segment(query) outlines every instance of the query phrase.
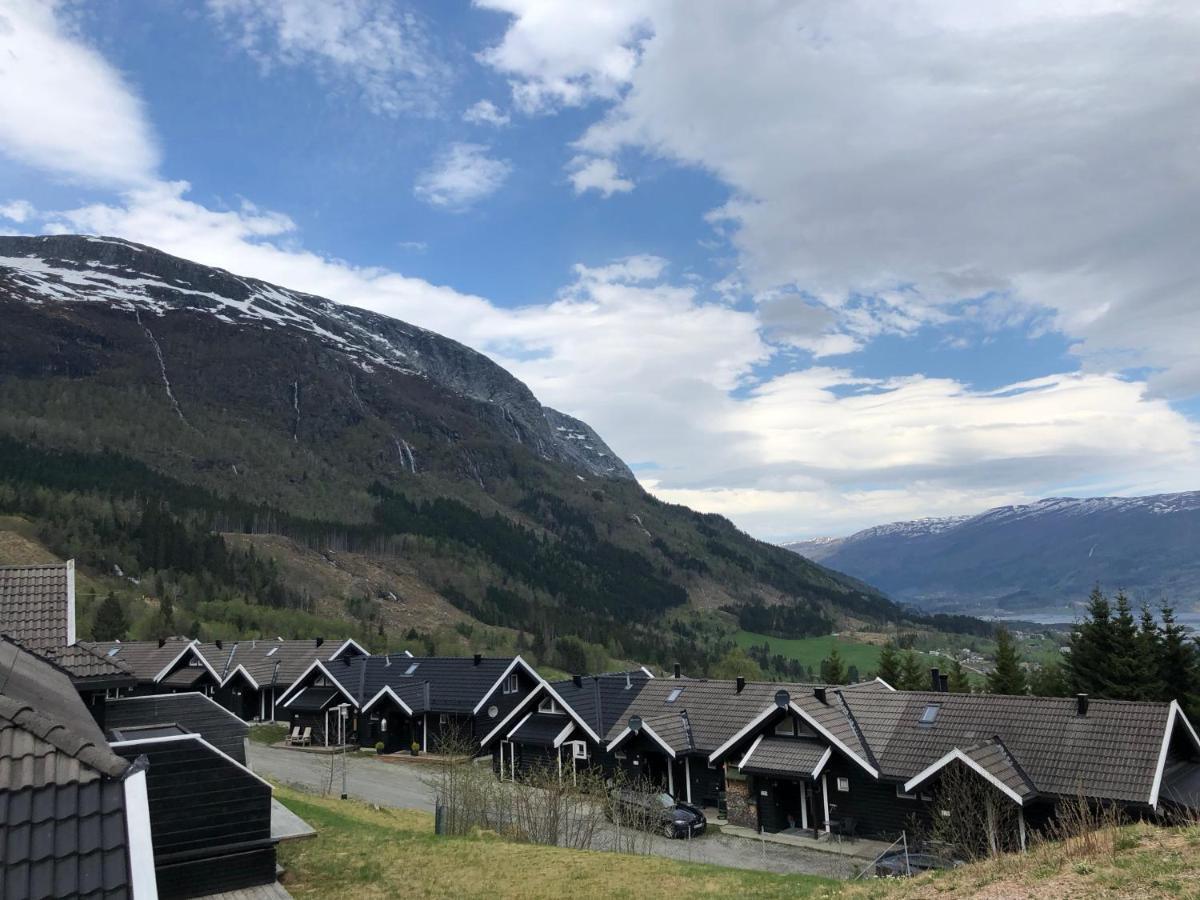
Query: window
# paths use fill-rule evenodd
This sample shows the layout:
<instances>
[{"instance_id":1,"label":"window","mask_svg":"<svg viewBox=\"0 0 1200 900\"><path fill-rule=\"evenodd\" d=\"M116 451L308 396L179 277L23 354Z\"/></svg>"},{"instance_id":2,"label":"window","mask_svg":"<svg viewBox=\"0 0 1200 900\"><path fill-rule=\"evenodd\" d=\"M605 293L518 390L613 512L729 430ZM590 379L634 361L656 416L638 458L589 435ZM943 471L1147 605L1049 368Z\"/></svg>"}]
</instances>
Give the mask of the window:
<instances>
[{"instance_id":1,"label":"window","mask_svg":"<svg viewBox=\"0 0 1200 900\"><path fill-rule=\"evenodd\" d=\"M503 688L503 693L506 694L516 693L519 689L519 681L516 673L511 673L505 680Z\"/></svg>"},{"instance_id":2,"label":"window","mask_svg":"<svg viewBox=\"0 0 1200 900\"><path fill-rule=\"evenodd\" d=\"M404 673L406 676L411 675L418 669L419 663L414 662L408 666Z\"/></svg>"},{"instance_id":3,"label":"window","mask_svg":"<svg viewBox=\"0 0 1200 900\"><path fill-rule=\"evenodd\" d=\"M920 724L925 725L931 725L935 720L939 711L940 705L930 705L926 706L920 718Z\"/></svg>"},{"instance_id":4,"label":"window","mask_svg":"<svg viewBox=\"0 0 1200 900\"><path fill-rule=\"evenodd\" d=\"M563 714L563 710L552 697L545 697L539 702L538 709L539 713L558 714Z\"/></svg>"},{"instance_id":5,"label":"window","mask_svg":"<svg viewBox=\"0 0 1200 900\"><path fill-rule=\"evenodd\" d=\"M279 648L277 646L271 648L265 656L270 657L276 653Z\"/></svg>"},{"instance_id":6,"label":"window","mask_svg":"<svg viewBox=\"0 0 1200 900\"><path fill-rule=\"evenodd\" d=\"M794 721L790 716L776 724L774 731L775 735L788 736L794 736L796 731Z\"/></svg>"},{"instance_id":7,"label":"window","mask_svg":"<svg viewBox=\"0 0 1200 900\"><path fill-rule=\"evenodd\" d=\"M119 647L113 647L107 652L107 656L111 658L116 656L119 652L121 648Z\"/></svg>"},{"instance_id":8,"label":"window","mask_svg":"<svg viewBox=\"0 0 1200 900\"><path fill-rule=\"evenodd\" d=\"M845 777L838 777L836 780L836 787L838 792L849 792L850 788L849 778Z\"/></svg>"},{"instance_id":9,"label":"window","mask_svg":"<svg viewBox=\"0 0 1200 900\"><path fill-rule=\"evenodd\" d=\"M665 703L674 703L682 693L683 688L676 688L671 691L666 699Z\"/></svg>"},{"instance_id":10,"label":"window","mask_svg":"<svg viewBox=\"0 0 1200 900\"><path fill-rule=\"evenodd\" d=\"M908 793L904 791L902 784L896 784L896 797L900 799L911 800L917 800L917 793Z\"/></svg>"}]
</instances>

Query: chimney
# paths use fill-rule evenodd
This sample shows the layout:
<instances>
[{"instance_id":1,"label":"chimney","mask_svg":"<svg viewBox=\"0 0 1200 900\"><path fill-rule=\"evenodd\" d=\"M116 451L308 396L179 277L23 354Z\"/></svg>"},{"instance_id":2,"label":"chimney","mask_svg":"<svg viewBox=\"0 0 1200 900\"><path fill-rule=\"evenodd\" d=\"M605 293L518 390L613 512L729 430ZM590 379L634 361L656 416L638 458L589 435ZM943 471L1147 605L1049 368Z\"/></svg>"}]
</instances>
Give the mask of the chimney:
<instances>
[{"instance_id":1,"label":"chimney","mask_svg":"<svg viewBox=\"0 0 1200 900\"><path fill-rule=\"evenodd\" d=\"M474 654L473 659L473 666L479 666L482 661L482 654Z\"/></svg>"},{"instance_id":2,"label":"chimney","mask_svg":"<svg viewBox=\"0 0 1200 900\"><path fill-rule=\"evenodd\" d=\"M215 640L215 645L218 650L223 649L223 642L220 638Z\"/></svg>"},{"instance_id":3,"label":"chimney","mask_svg":"<svg viewBox=\"0 0 1200 900\"><path fill-rule=\"evenodd\" d=\"M821 704L828 704L826 687L822 686L815 687L813 692L815 697Z\"/></svg>"},{"instance_id":4,"label":"chimney","mask_svg":"<svg viewBox=\"0 0 1200 900\"><path fill-rule=\"evenodd\" d=\"M947 674L943 673L940 676L940 692L947 693L949 692L949 679Z\"/></svg>"},{"instance_id":5,"label":"chimney","mask_svg":"<svg viewBox=\"0 0 1200 900\"><path fill-rule=\"evenodd\" d=\"M583 682L583 676L578 674L572 676L573 685L577 688L582 688Z\"/></svg>"},{"instance_id":6,"label":"chimney","mask_svg":"<svg viewBox=\"0 0 1200 900\"><path fill-rule=\"evenodd\" d=\"M931 682L932 686L932 691L937 692L941 692L941 686L940 671L936 666L930 669Z\"/></svg>"},{"instance_id":7,"label":"chimney","mask_svg":"<svg viewBox=\"0 0 1200 900\"><path fill-rule=\"evenodd\" d=\"M744 690L745 684L745 678L742 676L737 676L736 681L736 693L740 694Z\"/></svg>"},{"instance_id":8,"label":"chimney","mask_svg":"<svg viewBox=\"0 0 1200 900\"><path fill-rule=\"evenodd\" d=\"M1084 693L1080 693L1076 695L1077 705L1077 715L1083 717L1087 715L1089 700L1088 694Z\"/></svg>"},{"instance_id":9,"label":"chimney","mask_svg":"<svg viewBox=\"0 0 1200 900\"><path fill-rule=\"evenodd\" d=\"M158 647L161 648L165 646L166 640L165 638L159 638L158 641Z\"/></svg>"},{"instance_id":10,"label":"chimney","mask_svg":"<svg viewBox=\"0 0 1200 900\"><path fill-rule=\"evenodd\" d=\"M679 663L675 663L673 667L673 678L677 679L681 678L681 666Z\"/></svg>"},{"instance_id":11,"label":"chimney","mask_svg":"<svg viewBox=\"0 0 1200 900\"><path fill-rule=\"evenodd\" d=\"M324 642L324 637L316 637L315 640L315 647L320 648Z\"/></svg>"}]
</instances>

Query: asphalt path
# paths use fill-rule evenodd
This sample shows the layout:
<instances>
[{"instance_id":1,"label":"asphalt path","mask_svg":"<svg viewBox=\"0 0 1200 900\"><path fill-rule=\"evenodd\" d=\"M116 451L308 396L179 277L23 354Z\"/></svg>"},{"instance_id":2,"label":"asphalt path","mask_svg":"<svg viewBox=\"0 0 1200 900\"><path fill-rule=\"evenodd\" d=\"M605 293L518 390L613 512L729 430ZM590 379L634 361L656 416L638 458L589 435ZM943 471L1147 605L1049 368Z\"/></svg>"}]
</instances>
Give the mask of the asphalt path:
<instances>
[{"instance_id":1,"label":"asphalt path","mask_svg":"<svg viewBox=\"0 0 1200 900\"><path fill-rule=\"evenodd\" d=\"M666 858L788 874L809 874L837 878L850 877L864 863L860 860L713 832L691 840L668 839L657 835L640 835L635 843L640 851ZM385 762L366 756L352 754L347 757L346 790L349 797L377 805L433 811L434 806L431 788L422 780L432 771L419 763ZM341 759L325 755L270 747L250 741L248 759L254 771L270 779L309 790L340 795L342 782ZM614 827L607 823L598 832L593 843L594 849L607 850L615 845L617 837Z\"/></svg>"}]
</instances>

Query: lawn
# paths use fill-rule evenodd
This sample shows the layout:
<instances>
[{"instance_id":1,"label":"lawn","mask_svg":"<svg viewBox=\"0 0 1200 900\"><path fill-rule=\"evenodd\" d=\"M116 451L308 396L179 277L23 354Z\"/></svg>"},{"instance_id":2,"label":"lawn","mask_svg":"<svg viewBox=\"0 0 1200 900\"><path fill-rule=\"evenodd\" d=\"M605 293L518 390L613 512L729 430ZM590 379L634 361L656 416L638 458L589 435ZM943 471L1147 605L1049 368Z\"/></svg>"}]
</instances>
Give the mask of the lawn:
<instances>
[{"instance_id":1,"label":"lawn","mask_svg":"<svg viewBox=\"0 0 1200 900\"><path fill-rule=\"evenodd\" d=\"M274 744L284 740L288 732L288 726L284 724L261 724L251 726L248 735L251 741L264 744Z\"/></svg>"},{"instance_id":2,"label":"lawn","mask_svg":"<svg viewBox=\"0 0 1200 900\"><path fill-rule=\"evenodd\" d=\"M837 896L839 883L811 876L789 876L687 863L657 857L572 850L503 841L493 836L443 838L433 834L433 816L427 812L386 808L306 794L276 786L275 796L318 831L316 838L285 843L279 846L279 861L286 871L282 883L295 898L453 897L458 898L560 898L564 896L595 898L691 897L820 898Z\"/></svg>"},{"instance_id":3,"label":"lawn","mask_svg":"<svg viewBox=\"0 0 1200 900\"><path fill-rule=\"evenodd\" d=\"M814 673L819 673L821 661L828 658L836 644L845 666L855 665L863 678L877 670L881 647L872 644L850 641L840 637L826 636L796 639L782 639L740 630L734 637L738 645L744 648L768 643L772 654L781 654L787 658L797 660L803 665L812 667Z\"/></svg>"}]
</instances>

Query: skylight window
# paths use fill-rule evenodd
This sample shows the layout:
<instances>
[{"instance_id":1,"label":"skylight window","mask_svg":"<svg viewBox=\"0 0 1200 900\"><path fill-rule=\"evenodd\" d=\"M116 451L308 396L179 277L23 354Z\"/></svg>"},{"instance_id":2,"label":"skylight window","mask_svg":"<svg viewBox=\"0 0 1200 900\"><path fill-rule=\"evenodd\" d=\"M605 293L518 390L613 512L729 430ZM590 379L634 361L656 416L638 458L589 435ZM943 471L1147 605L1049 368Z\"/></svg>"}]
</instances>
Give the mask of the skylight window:
<instances>
[{"instance_id":1,"label":"skylight window","mask_svg":"<svg viewBox=\"0 0 1200 900\"><path fill-rule=\"evenodd\" d=\"M113 657L117 655L120 651L120 647L113 647L105 654L109 657Z\"/></svg>"},{"instance_id":2,"label":"skylight window","mask_svg":"<svg viewBox=\"0 0 1200 900\"><path fill-rule=\"evenodd\" d=\"M666 699L665 703L674 703L682 693L683 688L674 688L669 694Z\"/></svg>"},{"instance_id":3,"label":"skylight window","mask_svg":"<svg viewBox=\"0 0 1200 900\"><path fill-rule=\"evenodd\" d=\"M412 663L406 668L404 675L411 675L415 672L419 665L419 663Z\"/></svg>"},{"instance_id":4,"label":"skylight window","mask_svg":"<svg viewBox=\"0 0 1200 900\"><path fill-rule=\"evenodd\" d=\"M269 657L275 654L279 648L277 646L271 648L265 656Z\"/></svg>"},{"instance_id":5,"label":"skylight window","mask_svg":"<svg viewBox=\"0 0 1200 900\"><path fill-rule=\"evenodd\" d=\"M920 718L920 724L927 725L932 724L935 720L941 706L935 705L927 705Z\"/></svg>"}]
</instances>

